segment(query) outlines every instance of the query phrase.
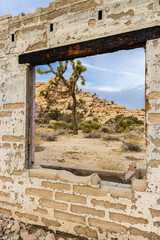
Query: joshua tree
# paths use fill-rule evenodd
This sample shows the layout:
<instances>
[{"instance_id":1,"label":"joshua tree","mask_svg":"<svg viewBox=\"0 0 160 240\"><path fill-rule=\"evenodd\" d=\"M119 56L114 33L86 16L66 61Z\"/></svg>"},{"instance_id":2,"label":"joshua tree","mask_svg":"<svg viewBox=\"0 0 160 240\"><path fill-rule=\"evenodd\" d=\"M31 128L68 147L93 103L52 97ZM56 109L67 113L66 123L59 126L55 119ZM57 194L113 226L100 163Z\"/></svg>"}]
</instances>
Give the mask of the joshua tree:
<instances>
[{"instance_id":1,"label":"joshua tree","mask_svg":"<svg viewBox=\"0 0 160 240\"><path fill-rule=\"evenodd\" d=\"M57 67L57 71L54 71L51 65L49 63L48 65L50 69L51 70L45 71L41 71L41 69L37 69L37 71L39 74L43 74L52 73L55 75L55 81L50 80L49 83L49 85L47 89L42 91L41 94L42 95L47 99L49 95L49 93L53 93L57 92L57 93L66 95L67 94L72 97L72 120L73 130L73 134L76 135L78 134L78 130L76 118L76 107L77 103L76 98L76 90L77 82L79 79L79 77L82 81L81 82L82 85L85 85L85 80L83 76L81 74L87 70L82 64L81 61L78 60L76 64L73 60L70 60L73 72L70 77L67 81L64 77L64 73L66 72L68 65L68 61L65 61L64 66L62 61L59 62L59 66ZM58 90L58 86L64 86L66 87L66 91L60 91Z\"/></svg>"}]
</instances>

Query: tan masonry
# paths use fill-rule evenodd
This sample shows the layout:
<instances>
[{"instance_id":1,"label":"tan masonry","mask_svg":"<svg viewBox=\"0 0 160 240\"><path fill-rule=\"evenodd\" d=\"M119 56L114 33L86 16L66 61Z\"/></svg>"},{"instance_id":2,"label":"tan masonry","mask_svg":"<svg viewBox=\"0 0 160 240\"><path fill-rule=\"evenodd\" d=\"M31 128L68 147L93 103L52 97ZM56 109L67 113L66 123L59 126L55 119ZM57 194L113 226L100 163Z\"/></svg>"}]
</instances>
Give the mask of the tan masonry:
<instances>
[{"instance_id":1,"label":"tan masonry","mask_svg":"<svg viewBox=\"0 0 160 240\"><path fill-rule=\"evenodd\" d=\"M41 214L47 214L48 213L47 210L37 207L38 208L33 211L38 212Z\"/></svg>"},{"instance_id":2,"label":"tan masonry","mask_svg":"<svg viewBox=\"0 0 160 240\"><path fill-rule=\"evenodd\" d=\"M45 181L43 182L42 183L42 187L53 188L51 189L63 190L61 189L66 190L71 190L71 185L67 184L59 183L53 183Z\"/></svg>"},{"instance_id":3,"label":"tan masonry","mask_svg":"<svg viewBox=\"0 0 160 240\"><path fill-rule=\"evenodd\" d=\"M27 195L31 195L43 197L50 198L52 198L53 194L52 191L44 190L39 189L27 188L25 192L26 192Z\"/></svg>"},{"instance_id":4,"label":"tan masonry","mask_svg":"<svg viewBox=\"0 0 160 240\"><path fill-rule=\"evenodd\" d=\"M7 209L0 208L0 213L3 214L7 215L8 216L12 216L12 211Z\"/></svg>"},{"instance_id":5,"label":"tan masonry","mask_svg":"<svg viewBox=\"0 0 160 240\"><path fill-rule=\"evenodd\" d=\"M4 182L11 182L11 184L14 180L10 177L0 176L0 180Z\"/></svg>"},{"instance_id":6,"label":"tan masonry","mask_svg":"<svg viewBox=\"0 0 160 240\"><path fill-rule=\"evenodd\" d=\"M31 221L37 222L38 220L38 216L33 215L25 213L15 212L15 216L16 214L19 218L20 219L22 220L23 218L29 220L33 220Z\"/></svg>"},{"instance_id":7,"label":"tan masonry","mask_svg":"<svg viewBox=\"0 0 160 240\"><path fill-rule=\"evenodd\" d=\"M74 192L77 193L87 195L100 196L104 196L102 197L106 196L107 192L104 190L96 188L85 186L74 186Z\"/></svg>"},{"instance_id":8,"label":"tan masonry","mask_svg":"<svg viewBox=\"0 0 160 240\"><path fill-rule=\"evenodd\" d=\"M5 136L5 134L2 138L3 141L16 142L22 142L26 139L22 136L18 137L20 136Z\"/></svg>"},{"instance_id":9,"label":"tan masonry","mask_svg":"<svg viewBox=\"0 0 160 240\"><path fill-rule=\"evenodd\" d=\"M59 227L62 225L57 221L50 220L43 218L42 217L42 222L43 222L45 226L50 227Z\"/></svg>"},{"instance_id":10,"label":"tan masonry","mask_svg":"<svg viewBox=\"0 0 160 240\"><path fill-rule=\"evenodd\" d=\"M9 104L4 104L4 109L8 110L9 109L15 109L24 108L25 104L23 103L7 103Z\"/></svg>"},{"instance_id":11,"label":"tan masonry","mask_svg":"<svg viewBox=\"0 0 160 240\"><path fill-rule=\"evenodd\" d=\"M97 232L96 231L91 229L92 228L86 227L78 226L74 228L74 231L77 232L75 233L79 235L82 234L88 237L97 239L98 237Z\"/></svg>"},{"instance_id":12,"label":"tan masonry","mask_svg":"<svg viewBox=\"0 0 160 240\"><path fill-rule=\"evenodd\" d=\"M63 212L55 211L55 215L54 213L55 218L56 218L67 221L72 222L80 223L84 225L85 225L86 221L84 217L76 215L70 214Z\"/></svg>"},{"instance_id":13,"label":"tan masonry","mask_svg":"<svg viewBox=\"0 0 160 240\"><path fill-rule=\"evenodd\" d=\"M45 207L55 209L63 210L67 210L68 206L68 205L64 203L60 203L58 202L45 199L40 199L39 202L42 207Z\"/></svg>"},{"instance_id":14,"label":"tan masonry","mask_svg":"<svg viewBox=\"0 0 160 240\"><path fill-rule=\"evenodd\" d=\"M101 210L96 210L92 208L83 207L81 206L71 205L71 211L74 213L86 214L100 217L103 218L101 217L105 217L105 212Z\"/></svg>"},{"instance_id":15,"label":"tan masonry","mask_svg":"<svg viewBox=\"0 0 160 240\"><path fill-rule=\"evenodd\" d=\"M77 195L70 194L57 192L55 195L55 199L58 200L64 201L67 202L77 203L84 204L84 206L87 202L87 201L86 197Z\"/></svg>"},{"instance_id":16,"label":"tan masonry","mask_svg":"<svg viewBox=\"0 0 160 240\"><path fill-rule=\"evenodd\" d=\"M123 215L125 214L113 213L109 213L109 216L111 220L119 222L126 222L132 224L132 225L137 224L147 224L148 222L148 220L141 218L136 218L131 216Z\"/></svg>"},{"instance_id":17,"label":"tan masonry","mask_svg":"<svg viewBox=\"0 0 160 240\"><path fill-rule=\"evenodd\" d=\"M5 111L1 111L0 113L0 117L11 117L12 116L12 112L7 111L9 112Z\"/></svg>"},{"instance_id":18,"label":"tan masonry","mask_svg":"<svg viewBox=\"0 0 160 240\"><path fill-rule=\"evenodd\" d=\"M26 15L20 14L16 16L5 15L0 17L0 214L26 222L44 226L55 231L65 232L87 238L89 240L110 240L114 239L123 240L160 240L160 225L159 221L160 213L160 96L160 35L158 35L160 18L160 5L159 0L131 0L57 0L52 2L45 8L39 8L34 12ZM34 169L29 169L31 164L28 163L29 131L30 129L28 111L30 107L28 85L30 81L34 82L34 63L19 64L19 56L35 52L34 57L43 50L58 51L59 47L63 49L68 45L68 53L75 59L80 50L83 56L88 55L95 47L98 52L103 46L93 44L92 48L86 50L90 40L108 39L111 37L112 41L108 42L112 48L106 51L145 47L146 74L146 124L147 174L145 179L134 179L130 185L102 181L97 174L85 177L75 175L66 171L61 171L40 168ZM116 44L125 40L127 45L116 48ZM146 33L149 28L148 37L153 33L154 37L143 40ZM135 40L127 39L130 33L137 36ZM127 38L117 38L118 34L126 34ZM102 11L102 20L98 19L99 11ZM139 45L135 45L137 40L143 42ZM63 50L56 56L63 55ZM51 58L48 54L45 61ZM49 30L53 23L53 31ZM71 44L77 44L74 49ZM144 35L140 34L144 28ZM13 33L15 39L12 43ZM84 43L84 49L80 48Z\"/></svg>"},{"instance_id":19,"label":"tan masonry","mask_svg":"<svg viewBox=\"0 0 160 240\"><path fill-rule=\"evenodd\" d=\"M90 226L97 227L105 229L110 232L114 232L125 233L127 232L127 228L126 227L119 224L114 223L112 222L104 221L97 219L89 218L89 221L88 219Z\"/></svg>"},{"instance_id":20,"label":"tan masonry","mask_svg":"<svg viewBox=\"0 0 160 240\"><path fill-rule=\"evenodd\" d=\"M107 208L112 208L118 210L126 210L127 206L122 204L120 204L112 203L108 201L104 201L93 199L92 198L91 202L94 206L98 205L96 206L101 206Z\"/></svg>"},{"instance_id":21,"label":"tan masonry","mask_svg":"<svg viewBox=\"0 0 160 240\"><path fill-rule=\"evenodd\" d=\"M7 193L0 191L0 197L5 198L10 198L10 193Z\"/></svg>"}]
</instances>

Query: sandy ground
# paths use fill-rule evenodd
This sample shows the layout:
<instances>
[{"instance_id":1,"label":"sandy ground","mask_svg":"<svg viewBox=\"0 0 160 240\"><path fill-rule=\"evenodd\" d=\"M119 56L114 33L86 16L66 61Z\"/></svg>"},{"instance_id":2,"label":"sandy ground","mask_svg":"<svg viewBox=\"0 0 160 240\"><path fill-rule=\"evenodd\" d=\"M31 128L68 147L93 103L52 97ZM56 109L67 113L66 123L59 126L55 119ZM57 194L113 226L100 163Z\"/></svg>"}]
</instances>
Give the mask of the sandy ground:
<instances>
[{"instance_id":1,"label":"sandy ground","mask_svg":"<svg viewBox=\"0 0 160 240\"><path fill-rule=\"evenodd\" d=\"M99 169L110 170L111 167L115 170L122 170L127 171L129 164L136 162L137 167L146 168L146 162L145 141L143 133L139 140L139 143L142 149L142 152L125 152L122 150L122 146L124 138L123 139L124 134L117 134L116 136L120 138L120 141L104 141L103 136L98 139L93 139L85 138L83 133L79 132L79 136L68 135L70 134L64 135L60 135L56 137L56 141L48 142L41 142L41 151L35 153L35 165L48 165L55 166L68 167L88 169ZM107 137L107 134L103 135Z\"/></svg>"}]
</instances>

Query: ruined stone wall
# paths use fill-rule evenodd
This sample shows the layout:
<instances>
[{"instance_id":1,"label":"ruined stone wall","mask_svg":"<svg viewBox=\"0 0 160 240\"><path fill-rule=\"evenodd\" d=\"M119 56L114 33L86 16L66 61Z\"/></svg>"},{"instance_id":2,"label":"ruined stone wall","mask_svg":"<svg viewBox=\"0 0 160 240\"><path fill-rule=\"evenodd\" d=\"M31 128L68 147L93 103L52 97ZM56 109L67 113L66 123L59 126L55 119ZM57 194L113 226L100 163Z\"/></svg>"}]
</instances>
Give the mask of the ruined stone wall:
<instances>
[{"instance_id":1,"label":"ruined stone wall","mask_svg":"<svg viewBox=\"0 0 160 240\"><path fill-rule=\"evenodd\" d=\"M65 231L92 239L112 239L116 237L120 240L129 239L160 239L160 154L160 89L159 85L160 73L160 39L148 41L146 47L146 101L147 111L146 115L147 129L147 180L134 180L131 185L125 185L100 181L97 175L85 178L75 176L68 172L43 169L25 169L26 144L26 105L27 65L18 65L18 56L23 53L55 47L130 31L159 25L160 16L159 12L160 8L159 0L61 0L52 3L46 8L38 8L35 13L13 17L8 15L0 17L0 213L23 221L46 226L55 230ZM103 10L103 20L98 20L98 10ZM51 22L53 26L53 32L49 32ZM13 35L15 39L12 43Z\"/></svg>"}]
</instances>

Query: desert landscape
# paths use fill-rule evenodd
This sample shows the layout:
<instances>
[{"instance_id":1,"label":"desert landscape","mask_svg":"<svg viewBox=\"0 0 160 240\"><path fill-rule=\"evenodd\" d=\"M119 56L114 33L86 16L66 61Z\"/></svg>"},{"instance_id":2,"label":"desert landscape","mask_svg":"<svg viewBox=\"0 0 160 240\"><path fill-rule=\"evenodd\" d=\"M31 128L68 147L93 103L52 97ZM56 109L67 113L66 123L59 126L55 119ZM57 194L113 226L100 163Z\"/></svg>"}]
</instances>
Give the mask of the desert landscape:
<instances>
[{"instance_id":1,"label":"desert landscape","mask_svg":"<svg viewBox=\"0 0 160 240\"><path fill-rule=\"evenodd\" d=\"M71 98L56 93L47 99L39 93L48 87L48 83L38 82L36 84L36 96L35 100L36 104L36 114L35 119L36 123L35 134L35 166L51 166L55 168L61 167L61 169L66 168L93 170L93 171L104 170L111 170L127 172L129 168L146 168L145 135L145 113L144 109L129 110L124 106L120 106L112 102L105 100L101 100L96 94L92 95L90 92L86 92L77 89L77 113L78 135L73 135L71 119L72 105Z\"/></svg>"}]
</instances>

